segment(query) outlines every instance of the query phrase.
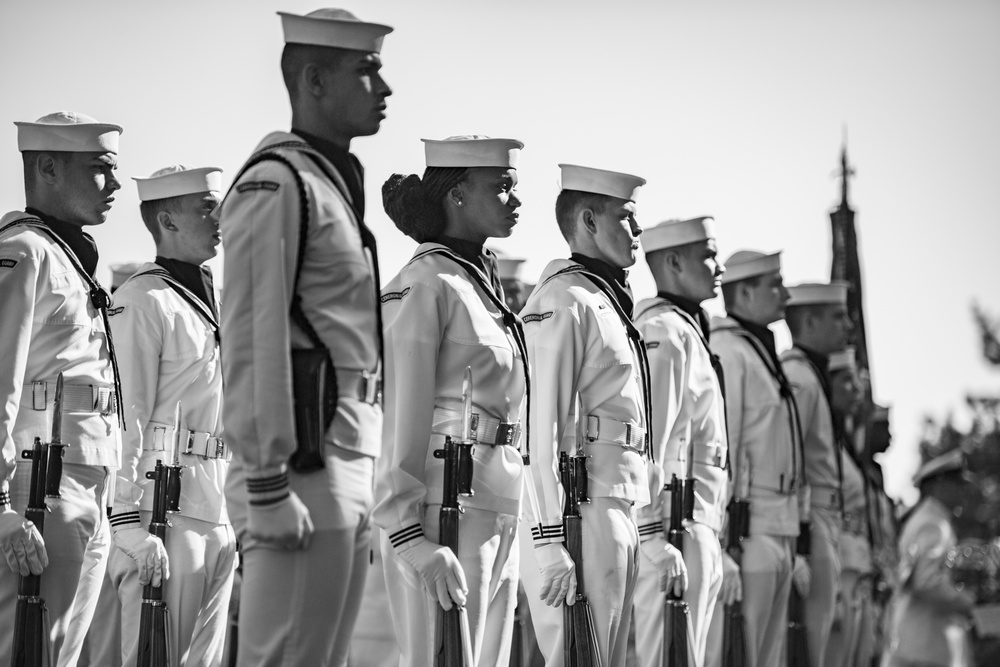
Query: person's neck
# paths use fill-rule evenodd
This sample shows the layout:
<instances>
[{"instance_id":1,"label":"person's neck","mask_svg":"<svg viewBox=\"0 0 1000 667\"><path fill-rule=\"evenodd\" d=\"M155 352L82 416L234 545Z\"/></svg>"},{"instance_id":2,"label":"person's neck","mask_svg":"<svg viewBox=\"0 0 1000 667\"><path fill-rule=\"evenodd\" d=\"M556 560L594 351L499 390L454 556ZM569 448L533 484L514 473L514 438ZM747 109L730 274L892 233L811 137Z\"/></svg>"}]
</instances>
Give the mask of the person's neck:
<instances>
[{"instance_id":1,"label":"person's neck","mask_svg":"<svg viewBox=\"0 0 1000 667\"><path fill-rule=\"evenodd\" d=\"M199 258L186 255L181 252L166 250L168 249L157 248L156 255L157 257L177 262L181 262L198 267L202 266L207 260L203 260Z\"/></svg>"},{"instance_id":2,"label":"person's neck","mask_svg":"<svg viewBox=\"0 0 1000 667\"><path fill-rule=\"evenodd\" d=\"M654 275L654 282L658 294L665 293L677 297L686 301L700 306L703 300L687 291L681 286L672 281Z\"/></svg>"},{"instance_id":3,"label":"person's neck","mask_svg":"<svg viewBox=\"0 0 1000 667\"><path fill-rule=\"evenodd\" d=\"M805 336L793 336L793 345L817 356L829 356L829 351L825 350L822 344L819 344L813 337Z\"/></svg>"},{"instance_id":4,"label":"person's neck","mask_svg":"<svg viewBox=\"0 0 1000 667\"><path fill-rule=\"evenodd\" d=\"M51 218L68 225L82 229L87 225L74 219L64 211L62 211L58 203L46 200L40 201L36 199L26 201L25 209L32 209L45 216Z\"/></svg>"},{"instance_id":5,"label":"person's neck","mask_svg":"<svg viewBox=\"0 0 1000 667\"><path fill-rule=\"evenodd\" d=\"M728 309L728 313L735 318L762 328L767 328L771 322L765 322L754 316L753 313L737 306Z\"/></svg>"},{"instance_id":6,"label":"person's neck","mask_svg":"<svg viewBox=\"0 0 1000 667\"><path fill-rule=\"evenodd\" d=\"M319 117L315 117L311 114L303 113L293 113L291 128L302 131L328 142L345 151L350 151L352 137L341 136L331 131L329 124Z\"/></svg>"}]
</instances>

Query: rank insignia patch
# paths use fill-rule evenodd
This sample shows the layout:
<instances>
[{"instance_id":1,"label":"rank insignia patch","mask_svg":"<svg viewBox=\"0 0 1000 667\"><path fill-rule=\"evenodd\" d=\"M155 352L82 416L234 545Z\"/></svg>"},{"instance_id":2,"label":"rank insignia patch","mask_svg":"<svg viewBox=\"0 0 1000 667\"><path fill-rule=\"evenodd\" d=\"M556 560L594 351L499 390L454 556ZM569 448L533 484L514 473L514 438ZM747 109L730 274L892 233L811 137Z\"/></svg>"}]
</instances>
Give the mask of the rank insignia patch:
<instances>
[{"instance_id":1,"label":"rank insignia patch","mask_svg":"<svg viewBox=\"0 0 1000 667\"><path fill-rule=\"evenodd\" d=\"M537 314L529 314L522 317L523 323L539 322L549 318L553 315L553 311L548 311L548 312Z\"/></svg>"},{"instance_id":2,"label":"rank insignia patch","mask_svg":"<svg viewBox=\"0 0 1000 667\"><path fill-rule=\"evenodd\" d=\"M250 191L264 190L271 191L277 191L281 187L279 183L271 181L252 181L241 183L236 187L237 192L241 194Z\"/></svg>"},{"instance_id":3,"label":"rank insignia patch","mask_svg":"<svg viewBox=\"0 0 1000 667\"><path fill-rule=\"evenodd\" d=\"M112 308L108 309L108 314L109 316L113 316L117 315L121 313L125 310L125 306L121 306L121 307Z\"/></svg>"},{"instance_id":4,"label":"rank insignia patch","mask_svg":"<svg viewBox=\"0 0 1000 667\"><path fill-rule=\"evenodd\" d=\"M402 290L394 292L389 292L382 295L381 294L380 301L383 305L384 304L390 301L401 300L408 294L412 287L407 287Z\"/></svg>"},{"instance_id":5,"label":"rank insignia patch","mask_svg":"<svg viewBox=\"0 0 1000 667\"><path fill-rule=\"evenodd\" d=\"M8 258L0 259L0 268L13 268L17 265L17 260L12 259Z\"/></svg>"}]
</instances>

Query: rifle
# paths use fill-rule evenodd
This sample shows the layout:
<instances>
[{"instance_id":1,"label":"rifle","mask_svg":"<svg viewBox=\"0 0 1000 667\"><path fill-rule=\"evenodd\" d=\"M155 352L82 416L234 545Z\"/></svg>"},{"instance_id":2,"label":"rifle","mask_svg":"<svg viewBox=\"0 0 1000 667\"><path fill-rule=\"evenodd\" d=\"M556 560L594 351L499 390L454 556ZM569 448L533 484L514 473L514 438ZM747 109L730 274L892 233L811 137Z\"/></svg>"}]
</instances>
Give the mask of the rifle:
<instances>
[{"instance_id":1,"label":"rifle","mask_svg":"<svg viewBox=\"0 0 1000 667\"><path fill-rule=\"evenodd\" d=\"M474 442L472 435L472 380L471 367L467 367L463 381L462 436L461 441L456 441L450 436L446 436L443 449L435 450L434 457L444 460L443 496L439 519L441 545L448 546L457 558L459 551L459 516L462 510L458 500L459 495L472 496L472 449ZM455 604L449 610L438 607L438 646L436 662L437 667L473 667L473 653L466 609Z\"/></svg>"},{"instance_id":2,"label":"rifle","mask_svg":"<svg viewBox=\"0 0 1000 667\"><path fill-rule=\"evenodd\" d=\"M170 664L169 637L169 613L163 598L162 586L154 586L151 581L143 587L137 659L137 667L166 667ZM180 512L179 503L182 467L179 462L180 442L180 429L182 410L180 401L175 407L172 465L164 465L162 460L157 460L154 470L146 473L146 478L154 480L152 517L149 526L149 532L165 543L168 513Z\"/></svg>"},{"instance_id":3,"label":"rifle","mask_svg":"<svg viewBox=\"0 0 1000 667\"><path fill-rule=\"evenodd\" d=\"M723 667L750 667L745 622L740 601L725 606L722 661ZM727 553L740 566L742 558L742 540L749 535L749 501L733 497L728 508L729 520L727 530Z\"/></svg>"},{"instance_id":4,"label":"rifle","mask_svg":"<svg viewBox=\"0 0 1000 667\"><path fill-rule=\"evenodd\" d=\"M582 454L572 457L563 451L560 455L559 469L565 496L564 516L563 520L565 534L566 548L574 562L577 580L576 595L574 605L563 605L564 627L564 667L603 667L591 608L585 592L582 549L582 520L580 512L580 503L590 503L586 461L587 457Z\"/></svg>"},{"instance_id":5,"label":"rifle","mask_svg":"<svg viewBox=\"0 0 1000 667\"><path fill-rule=\"evenodd\" d=\"M663 610L663 663L665 667L688 667L688 622L689 608L682 595L677 595L671 582L665 594ZM668 487L671 499L670 518L668 528L668 542L683 555L683 538L686 531L682 522L693 510L693 503L688 503L689 498L693 498L694 485L691 479L683 481L674 474Z\"/></svg>"},{"instance_id":6,"label":"rifle","mask_svg":"<svg viewBox=\"0 0 1000 667\"><path fill-rule=\"evenodd\" d=\"M787 644L788 650L788 667L809 667L810 663L807 632L805 625L805 603L803 598L798 592L793 583L789 601L788 630Z\"/></svg>"},{"instance_id":7,"label":"rifle","mask_svg":"<svg viewBox=\"0 0 1000 667\"><path fill-rule=\"evenodd\" d=\"M37 527L39 534L43 534L45 513L49 510L44 502L46 497L59 498L62 472L62 461L65 445L61 440L62 412L64 378L61 372L57 378L54 402L51 442L44 445L36 435L31 450L22 450L22 458L32 460L28 502L25 512L25 518ZM15 619L14 642L10 663L14 667L41 667L51 664L48 611L41 593L41 575L29 575L19 577Z\"/></svg>"}]
</instances>

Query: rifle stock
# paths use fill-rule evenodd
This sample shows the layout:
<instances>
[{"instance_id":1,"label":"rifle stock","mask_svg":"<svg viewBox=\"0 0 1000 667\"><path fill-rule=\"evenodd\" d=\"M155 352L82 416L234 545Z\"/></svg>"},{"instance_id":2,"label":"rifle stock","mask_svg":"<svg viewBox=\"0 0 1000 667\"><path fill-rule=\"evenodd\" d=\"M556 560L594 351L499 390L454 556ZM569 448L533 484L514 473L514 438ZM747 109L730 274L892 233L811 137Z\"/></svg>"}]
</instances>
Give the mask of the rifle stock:
<instances>
[{"instance_id":1,"label":"rifle stock","mask_svg":"<svg viewBox=\"0 0 1000 667\"><path fill-rule=\"evenodd\" d=\"M45 497L59 497L62 471L62 458L65 446L61 440L62 412L64 378L61 372L57 377L53 414L52 437L49 443L43 444L39 437L35 437L31 450L22 450L22 459L31 460L31 470L28 501L24 517L36 526L39 534L44 534L45 515L48 511L45 501ZM41 595L41 576L30 574L19 578L15 618L14 639L10 664L15 667L46 667L51 663L48 610Z\"/></svg>"},{"instance_id":2,"label":"rifle stock","mask_svg":"<svg viewBox=\"0 0 1000 667\"><path fill-rule=\"evenodd\" d=\"M749 654L746 633L745 621L740 601L725 606L722 661L723 667L749 667ZM749 501L734 498L727 509L729 515L727 530L727 553L740 566L742 559L742 540L748 536L749 528Z\"/></svg>"},{"instance_id":3,"label":"rifle stock","mask_svg":"<svg viewBox=\"0 0 1000 667\"><path fill-rule=\"evenodd\" d=\"M458 499L460 495L472 495L472 448L474 443L471 433L471 409L472 385L471 368L467 368L463 382L463 398L462 438L459 442L447 435L443 448L434 452L435 458L443 459L444 465L443 498L439 517L440 543L452 550L457 558L459 551L459 517L462 510ZM454 604L449 611L439 606L437 611L438 647L436 658L436 667L473 667L473 654L467 612L464 607Z\"/></svg>"},{"instance_id":4,"label":"rifle stock","mask_svg":"<svg viewBox=\"0 0 1000 667\"><path fill-rule=\"evenodd\" d=\"M560 456L559 466L565 497L564 518L565 546L574 563L577 580L577 589L574 605L563 605L564 625L564 659L566 667L602 667L602 663L593 616L586 593L583 568L582 523L579 505L590 501L587 488L586 456L571 457L564 451Z\"/></svg>"},{"instance_id":5,"label":"rifle stock","mask_svg":"<svg viewBox=\"0 0 1000 667\"><path fill-rule=\"evenodd\" d=\"M663 663L665 667L688 667L688 622L689 608L682 595L675 594L673 586L669 584L664 597L663 620ZM689 479L686 483L673 474L669 486L671 502L668 530L668 542L683 555L684 546L683 540L686 530L683 525L683 520L691 514L692 510L688 499L693 497L694 484Z\"/></svg>"}]
</instances>

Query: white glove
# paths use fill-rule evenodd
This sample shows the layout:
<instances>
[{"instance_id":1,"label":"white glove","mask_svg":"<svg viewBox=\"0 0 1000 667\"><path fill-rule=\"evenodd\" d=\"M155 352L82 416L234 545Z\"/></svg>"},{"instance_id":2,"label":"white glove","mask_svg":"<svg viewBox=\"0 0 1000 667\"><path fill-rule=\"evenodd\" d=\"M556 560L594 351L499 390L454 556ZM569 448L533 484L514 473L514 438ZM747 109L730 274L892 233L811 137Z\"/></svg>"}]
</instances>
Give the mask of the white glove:
<instances>
[{"instance_id":1,"label":"white glove","mask_svg":"<svg viewBox=\"0 0 1000 667\"><path fill-rule=\"evenodd\" d=\"M121 528L114 528L113 538L117 547L134 561L138 567L139 581L141 585L151 584L155 587L160 587L163 581L169 579L169 568L167 552L162 541L140 525L133 523Z\"/></svg>"},{"instance_id":2,"label":"white glove","mask_svg":"<svg viewBox=\"0 0 1000 667\"><path fill-rule=\"evenodd\" d=\"M568 551L562 543L552 543L535 548L534 553L542 575L543 580L539 597L549 606L559 607L564 600L568 606L574 605L577 587L577 579L575 571L575 565Z\"/></svg>"},{"instance_id":3,"label":"white glove","mask_svg":"<svg viewBox=\"0 0 1000 667\"><path fill-rule=\"evenodd\" d=\"M396 554L414 568L421 577L426 588L432 599L446 610L450 610L454 603L461 607L467 603L468 588L463 568L457 557L451 549L440 544L421 539Z\"/></svg>"},{"instance_id":4,"label":"white glove","mask_svg":"<svg viewBox=\"0 0 1000 667\"><path fill-rule=\"evenodd\" d=\"M7 506L0 513L0 548L11 571L22 576L32 575L40 575L49 562L42 536L32 522L27 520Z\"/></svg>"},{"instance_id":5,"label":"white glove","mask_svg":"<svg viewBox=\"0 0 1000 667\"><path fill-rule=\"evenodd\" d=\"M802 598L807 598L809 594L811 581L811 572L806 558L800 555L796 555L794 560L793 579L793 583L797 591Z\"/></svg>"},{"instance_id":6,"label":"white glove","mask_svg":"<svg viewBox=\"0 0 1000 667\"><path fill-rule=\"evenodd\" d=\"M658 533L647 541L640 544L640 548L645 556L659 572L659 589L667 593L669 585L674 595L681 597L688 587L688 574L681 552Z\"/></svg>"},{"instance_id":7,"label":"white glove","mask_svg":"<svg viewBox=\"0 0 1000 667\"><path fill-rule=\"evenodd\" d=\"M253 537L263 542L271 544L278 548L287 550L308 549L314 526L308 509L293 491L289 491L289 496L275 503L262 505L247 504L247 532Z\"/></svg>"},{"instance_id":8,"label":"white glove","mask_svg":"<svg viewBox=\"0 0 1000 667\"><path fill-rule=\"evenodd\" d=\"M719 595L719 599L727 605L742 601L742 581L740 567L728 553L722 552L722 559L723 579Z\"/></svg>"}]
</instances>

